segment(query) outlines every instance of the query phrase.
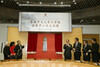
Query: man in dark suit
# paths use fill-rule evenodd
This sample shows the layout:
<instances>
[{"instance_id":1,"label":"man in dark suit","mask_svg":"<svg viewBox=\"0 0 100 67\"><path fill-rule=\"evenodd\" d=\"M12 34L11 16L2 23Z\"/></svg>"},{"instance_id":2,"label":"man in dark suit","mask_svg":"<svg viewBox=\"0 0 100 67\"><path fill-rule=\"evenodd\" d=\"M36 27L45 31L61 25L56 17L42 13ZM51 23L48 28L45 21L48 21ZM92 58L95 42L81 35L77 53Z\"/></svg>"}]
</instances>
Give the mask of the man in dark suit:
<instances>
[{"instance_id":1,"label":"man in dark suit","mask_svg":"<svg viewBox=\"0 0 100 67\"><path fill-rule=\"evenodd\" d=\"M75 38L75 43L73 45L74 56L74 60L80 60L81 54L81 43L79 42L79 38Z\"/></svg>"},{"instance_id":2,"label":"man in dark suit","mask_svg":"<svg viewBox=\"0 0 100 67\"><path fill-rule=\"evenodd\" d=\"M98 44L96 39L94 37L92 40L92 61L95 62L99 62L99 44Z\"/></svg>"},{"instance_id":3,"label":"man in dark suit","mask_svg":"<svg viewBox=\"0 0 100 67\"><path fill-rule=\"evenodd\" d=\"M64 44L64 47L63 47L65 51L64 52L65 62L68 58L68 60L72 60L71 59L72 54L71 56L72 45L70 43L69 45L69 40L66 40L66 44Z\"/></svg>"},{"instance_id":4,"label":"man in dark suit","mask_svg":"<svg viewBox=\"0 0 100 67\"><path fill-rule=\"evenodd\" d=\"M88 42L85 40L84 42L82 52L83 50L83 60L86 61L90 61L90 56L91 48L89 44L88 46Z\"/></svg>"},{"instance_id":5,"label":"man in dark suit","mask_svg":"<svg viewBox=\"0 0 100 67\"><path fill-rule=\"evenodd\" d=\"M6 44L4 48L4 59L10 59L10 47L8 42L6 42Z\"/></svg>"},{"instance_id":6,"label":"man in dark suit","mask_svg":"<svg viewBox=\"0 0 100 67\"><path fill-rule=\"evenodd\" d=\"M22 50L22 49L25 47L21 45L21 41L19 40L18 39L17 44L14 50L16 54L17 58L18 59L22 59L22 53L23 55Z\"/></svg>"}]
</instances>

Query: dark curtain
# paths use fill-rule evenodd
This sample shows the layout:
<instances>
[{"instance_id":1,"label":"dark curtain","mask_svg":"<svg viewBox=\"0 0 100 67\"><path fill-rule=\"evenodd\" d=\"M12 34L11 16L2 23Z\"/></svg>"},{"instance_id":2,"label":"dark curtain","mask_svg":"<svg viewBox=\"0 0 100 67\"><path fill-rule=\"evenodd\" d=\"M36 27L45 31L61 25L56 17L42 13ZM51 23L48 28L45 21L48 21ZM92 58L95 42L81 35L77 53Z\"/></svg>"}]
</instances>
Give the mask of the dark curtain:
<instances>
[{"instance_id":1,"label":"dark curtain","mask_svg":"<svg viewBox=\"0 0 100 67\"><path fill-rule=\"evenodd\" d=\"M62 52L62 33L58 34L55 34L55 48L56 52Z\"/></svg>"},{"instance_id":2,"label":"dark curtain","mask_svg":"<svg viewBox=\"0 0 100 67\"><path fill-rule=\"evenodd\" d=\"M36 51L37 40L38 34L36 33L28 33L28 47L27 51L29 52L32 51Z\"/></svg>"}]
</instances>

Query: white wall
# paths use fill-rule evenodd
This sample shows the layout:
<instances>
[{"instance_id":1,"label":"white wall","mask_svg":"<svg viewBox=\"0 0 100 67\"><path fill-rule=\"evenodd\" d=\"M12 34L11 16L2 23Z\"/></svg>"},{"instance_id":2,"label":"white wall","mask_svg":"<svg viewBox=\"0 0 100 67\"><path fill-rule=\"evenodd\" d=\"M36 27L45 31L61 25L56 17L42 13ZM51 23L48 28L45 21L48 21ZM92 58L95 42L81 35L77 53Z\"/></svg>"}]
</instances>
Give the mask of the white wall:
<instances>
[{"instance_id":1,"label":"white wall","mask_svg":"<svg viewBox=\"0 0 100 67\"><path fill-rule=\"evenodd\" d=\"M100 34L100 25L72 25L73 28L80 27L84 28L83 29L83 34ZM6 27L10 26L14 27L18 27L18 24L0 24L0 42L6 42L7 40L7 30L8 28ZM13 31L12 30L12 32L13 32Z\"/></svg>"},{"instance_id":2,"label":"white wall","mask_svg":"<svg viewBox=\"0 0 100 67\"><path fill-rule=\"evenodd\" d=\"M8 26L18 27L18 24L0 24L0 42L6 42L7 40L7 38ZM12 32L13 32L13 31L12 30Z\"/></svg>"},{"instance_id":3,"label":"white wall","mask_svg":"<svg viewBox=\"0 0 100 67\"><path fill-rule=\"evenodd\" d=\"M83 29L83 34L100 34L100 25L72 25L73 29L75 27L82 27Z\"/></svg>"}]
</instances>

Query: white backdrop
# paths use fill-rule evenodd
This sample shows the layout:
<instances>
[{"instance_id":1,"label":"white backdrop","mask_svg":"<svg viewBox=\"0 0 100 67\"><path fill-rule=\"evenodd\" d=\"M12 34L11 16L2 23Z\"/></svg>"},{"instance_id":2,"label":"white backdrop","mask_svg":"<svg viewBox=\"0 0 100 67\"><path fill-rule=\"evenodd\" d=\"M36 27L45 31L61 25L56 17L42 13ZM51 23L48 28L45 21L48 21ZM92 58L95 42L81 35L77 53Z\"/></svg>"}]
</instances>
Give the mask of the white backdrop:
<instances>
[{"instance_id":1,"label":"white backdrop","mask_svg":"<svg viewBox=\"0 0 100 67\"><path fill-rule=\"evenodd\" d=\"M71 24L72 26L71 19L72 21L71 17L71 13L41 13L35 12L37 13L31 12L20 12L19 23L19 31L27 31L42 32L71 32L72 31Z\"/></svg>"}]
</instances>

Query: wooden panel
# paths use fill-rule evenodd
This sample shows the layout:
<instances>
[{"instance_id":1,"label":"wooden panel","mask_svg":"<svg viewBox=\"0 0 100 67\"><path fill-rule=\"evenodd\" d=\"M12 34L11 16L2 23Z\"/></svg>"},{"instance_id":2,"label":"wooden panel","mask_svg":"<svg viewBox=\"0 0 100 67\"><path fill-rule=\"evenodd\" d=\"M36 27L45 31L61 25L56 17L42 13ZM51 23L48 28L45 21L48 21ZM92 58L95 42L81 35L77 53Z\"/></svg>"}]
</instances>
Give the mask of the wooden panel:
<instances>
[{"instance_id":1,"label":"wooden panel","mask_svg":"<svg viewBox=\"0 0 100 67\"><path fill-rule=\"evenodd\" d=\"M71 43L73 47L73 45L74 41L77 36L79 38L79 42L82 43L82 28L74 28L73 27L72 32L64 32L62 33L63 39L62 37L63 41L63 45L62 45L63 47L66 41L66 39L69 39L70 41L70 45ZM72 53L72 60L74 58L73 55L73 50ZM64 50L62 51L64 52ZM65 53L63 53L63 54L64 54Z\"/></svg>"},{"instance_id":2,"label":"wooden panel","mask_svg":"<svg viewBox=\"0 0 100 67\"><path fill-rule=\"evenodd\" d=\"M99 34L83 34L83 40L84 40L88 39L87 40L91 45L91 40L92 38L96 38L98 43L99 43Z\"/></svg>"},{"instance_id":3,"label":"wooden panel","mask_svg":"<svg viewBox=\"0 0 100 67\"><path fill-rule=\"evenodd\" d=\"M7 39L9 43L13 41L15 41L17 45L17 41L19 40L23 43L21 44L26 46L25 47L23 50L23 59L26 59L27 57L27 45L28 33L26 32L19 32L17 27L8 27L8 38Z\"/></svg>"},{"instance_id":4,"label":"wooden panel","mask_svg":"<svg viewBox=\"0 0 100 67\"><path fill-rule=\"evenodd\" d=\"M83 41L86 40L87 40L89 45L92 45L92 38L93 38L97 39L97 43L99 43L99 34L83 34ZM99 51L100 53L100 48ZM99 45L100 47L100 44Z\"/></svg>"}]
</instances>

